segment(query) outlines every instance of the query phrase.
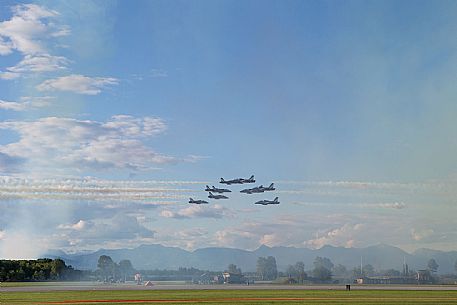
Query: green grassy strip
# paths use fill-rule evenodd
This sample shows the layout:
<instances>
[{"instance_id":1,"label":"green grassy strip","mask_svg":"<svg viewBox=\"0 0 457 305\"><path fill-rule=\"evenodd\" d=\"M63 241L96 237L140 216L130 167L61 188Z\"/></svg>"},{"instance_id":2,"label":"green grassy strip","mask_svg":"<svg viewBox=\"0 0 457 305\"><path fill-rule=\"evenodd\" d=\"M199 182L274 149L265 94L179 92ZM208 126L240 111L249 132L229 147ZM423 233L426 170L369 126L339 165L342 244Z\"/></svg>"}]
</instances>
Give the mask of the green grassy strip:
<instances>
[{"instance_id":1,"label":"green grassy strip","mask_svg":"<svg viewBox=\"0 0 457 305\"><path fill-rule=\"evenodd\" d=\"M29 305L52 302L83 300L174 300L178 301L172 304L180 304L178 300L195 300L195 302L184 304L235 304L239 305L256 304L368 304L457 304L457 291L384 291L375 290L353 291L349 292L343 291L299 290L139 290L125 290L119 291L63 291L41 292L2 292L0 298L1 305ZM233 298L282 298L317 298L300 301L275 301L229 300L225 301L222 299ZM142 303L126 302L114 304L148 304Z\"/></svg>"}]
</instances>

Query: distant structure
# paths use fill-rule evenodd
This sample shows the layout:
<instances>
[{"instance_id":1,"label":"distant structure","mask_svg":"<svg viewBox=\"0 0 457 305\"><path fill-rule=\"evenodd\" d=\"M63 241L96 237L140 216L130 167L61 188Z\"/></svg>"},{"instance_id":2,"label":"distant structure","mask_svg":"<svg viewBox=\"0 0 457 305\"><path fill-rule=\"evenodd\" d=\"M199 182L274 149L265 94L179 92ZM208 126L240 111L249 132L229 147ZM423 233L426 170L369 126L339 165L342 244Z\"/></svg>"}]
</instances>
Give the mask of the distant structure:
<instances>
[{"instance_id":1,"label":"distant structure","mask_svg":"<svg viewBox=\"0 0 457 305\"><path fill-rule=\"evenodd\" d=\"M136 273L134 276L135 282L138 284L136 285L141 285L142 281L142 277L140 273Z\"/></svg>"},{"instance_id":2,"label":"distant structure","mask_svg":"<svg viewBox=\"0 0 457 305\"><path fill-rule=\"evenodd\" d=\"M433 283L433 278L429 270L418 270L416 274L416 279L418 284L429 284Z\"/></svg>"},{"instance_id":3,"label":"distant structure","mask_svg":"<svg viewBox=\"0 0 457 305\"><path fill-rule=\"evenodd\" d=\"M361 277L356 279L355 282L357 284L429 284L433 283L433 278L429 270L419 270L415 273L411 272L405 258L404 257L403 264L403 268L402 272L400 276L365 276L361 275ZM362 259L361 257L361 263ZM362 263L361 264L362 269Z\"/></svg>"},{"instance_id":4,"label":"distant structure","mask_svg":"<svg viewBox=\"0 0 457 305\"><path fill-rule=\"evenodd\" d=\"M242 274L226 272L225 272L221 275L223 276L224 284L241 284L246 283L246 280Z\"/></svg>"},{"instance_id":5,"label":"distant structure","mask_svg":"<svg viewBox=\"0 0 457 305\"><path fill-rule=\"evenodd\" d=\"M405 276L409 276L409 268L407 263L406 262L405 257L404 259L403 266L403 270L402 275Z\"/></svg>"}]
</instances>

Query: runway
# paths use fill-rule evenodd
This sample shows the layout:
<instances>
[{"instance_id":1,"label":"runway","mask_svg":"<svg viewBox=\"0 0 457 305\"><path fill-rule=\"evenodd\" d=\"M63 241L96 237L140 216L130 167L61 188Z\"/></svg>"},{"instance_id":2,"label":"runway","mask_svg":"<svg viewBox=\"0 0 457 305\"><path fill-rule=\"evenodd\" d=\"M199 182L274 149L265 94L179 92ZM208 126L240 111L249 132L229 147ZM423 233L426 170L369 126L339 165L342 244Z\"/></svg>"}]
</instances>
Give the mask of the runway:
<instances>
[{"instance_id":1,"label":"runway","mask_svg":"<svg viewBox=\"0 0 457 305\"><path fill-rule=\"evenodd\" d=\"M0 284L0 292L33 292L56 291L99 291L122 290L345 290L346 286L342 284L340 285L284 285L264 284L242 285L231 284L213 285L179 284L156 284L153 286L146 286L131 284L112 284L90 283L81 282L77 283L62 283L38 285L4 286ZM351 284L351 290L390 290L425 291L457 291L457 285L361 285Z\"/></svg>"}]
</instances>

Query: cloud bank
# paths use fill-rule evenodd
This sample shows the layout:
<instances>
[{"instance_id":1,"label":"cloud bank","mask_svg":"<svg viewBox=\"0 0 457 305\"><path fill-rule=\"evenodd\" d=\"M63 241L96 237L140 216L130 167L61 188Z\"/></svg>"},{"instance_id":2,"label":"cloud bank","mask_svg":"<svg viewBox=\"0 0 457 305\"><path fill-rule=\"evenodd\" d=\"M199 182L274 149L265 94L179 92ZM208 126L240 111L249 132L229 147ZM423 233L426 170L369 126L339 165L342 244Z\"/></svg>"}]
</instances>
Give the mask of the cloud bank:
<instances>
[{"instance_id":1,"label":"cloud bank","mask_svg":"<svg viewBox=\"0 0 457 305\"><path fill-rule=\"evenodd\" d=\"M72 75L47 80L40 84L36 88L40 91L64 91L71 92L79 94L92 95L96 95L100 93L102 89L110 85L118 85L118 80L114 78L108 77L89 77L81 75L72 74Z\"/></svg>"},{"instance_id":2,"label":"cloud bank","mask_svg":"<svg viewBox=\"0 0 457 305\"><path fill-rule=\"evenodd\" d=\"M24 160L33 167L45 168L50 170L54 168L69 169L81 171L85 169L103 170L108 169L128 169L134 171L154 169L157 165L178 162L177 158L161 154L156 152L146 145L144 141L150 137L161 134L166 130L167 126L162 119L155 117L149 117L137 118L125 115L115 116L105 122L101 122L90 120L80 120L69 118L47 117L32 121L10 121L0 122L0 129L15 131L19 136L19 140L13 143L0 146L0 152L6 158L19 158Z\"/></svg>"}]
</instances>

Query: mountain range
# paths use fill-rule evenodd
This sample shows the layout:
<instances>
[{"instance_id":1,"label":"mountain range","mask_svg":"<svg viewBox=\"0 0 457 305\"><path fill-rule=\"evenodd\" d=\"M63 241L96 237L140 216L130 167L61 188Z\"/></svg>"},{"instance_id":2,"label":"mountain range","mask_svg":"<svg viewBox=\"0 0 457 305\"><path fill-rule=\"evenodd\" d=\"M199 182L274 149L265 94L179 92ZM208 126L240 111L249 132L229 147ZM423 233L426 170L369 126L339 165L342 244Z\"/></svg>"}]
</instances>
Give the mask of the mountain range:
<instances>
[{"instance_id":1,"label":"mountain range","mask_svg":"<svg viewBox=\"0 0 457 305\"><path fill-rule=\"evenodd\" d=\"M312 269L314 260L317 256L329 258L335 265L341 264L350 269L360 266L361 260L363 264L371 264L376 270L396 269L402 271L404 260L413 270L426 269L428 260L432 258L439 264L438 273L455 273L454 266L457 260L457 251L442 251L427 249L419 249L412 253L406 252L399 248L383 244L362 248L350 248L327 246L317 249L286 247L270 247L263 245L253 251L231 248L210 247L189 251L175 247L167 247L159 244L141 245L132 249L101 249L96 252L68 254L62 251L50 251L45 256L51 258L61 258L77 269L96 269L98 258L102 255L108 255L116 262L125 259L129 259L135 268L140 270L157 269L177 269L181 267L192 267L204 270L225 270L228 265L233 263L245 271L255 271L258 257L274 256L279 270L285 270L287 266L298 261L304 262L307 270Z\"/></svg>"}]
</instances>

